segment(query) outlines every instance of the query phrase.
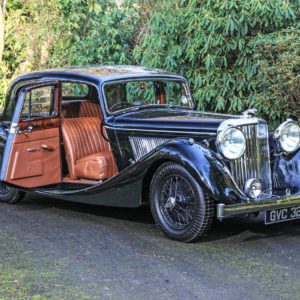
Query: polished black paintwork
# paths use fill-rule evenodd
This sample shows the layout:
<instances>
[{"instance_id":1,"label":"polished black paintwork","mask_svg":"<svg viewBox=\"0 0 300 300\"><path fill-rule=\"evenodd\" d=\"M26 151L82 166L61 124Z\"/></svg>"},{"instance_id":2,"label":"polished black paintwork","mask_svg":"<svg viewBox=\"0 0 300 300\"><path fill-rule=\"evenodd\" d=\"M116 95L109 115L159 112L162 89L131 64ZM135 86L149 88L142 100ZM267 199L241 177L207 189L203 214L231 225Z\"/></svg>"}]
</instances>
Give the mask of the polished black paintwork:
<instances>
[{"instance_id":1,"label":"polished black paintwork","mask_svg":"<svg viewBox=\"0 0 300 300\"><path fill-rule=\"evenodd\" d=\"M107 128L112 144L113 150L117 158L117 164L120 170L130 165L134 158L131 146L128 139L129 136L148 137L161 137L169 139L184 138L192 138L200 143L204 140L211 139L215 139L218 127L223 120L233 116L199 112L192 110L185 110L176 108L158 107L139 109L107 118L106 123Z\"/></svg>"},{"instance_id":2,"label":"polished black paintwork","mask_svg":"<svg viewBox=\"0 0 300 300\"><path fill-rule=\"evenodd\" d=\"M141 107L111 115L105 110L104 97L102 90L103 84L109 81L122 80L137 78L149 78L174 79L187 82L183 77L162 70L127 66L93 66L86 68L71 68L48 70L36 72L19 77L11 86L8 94L2 121L10 123L11 117L9 108L13 107L20 89L25 86L50 81L79 81L94 85L99 94L99 101L103 114L105 127L114 153L120 174L102 183L90 187L66 184L44 188L31 189L31 191L67 200L102 205L129 207L135 207L147 202L151 178L158 167L165 161L175 161L186 167L202 187L204 191L219 202L230 204L248 201L232 180L225 161L217 152L215 145L217 130L222 121L229 118L241 118L237 116L199 112L193 110L155 106ZM274 192L279 195L286 193L287 189L293 193L300 190L300 164L300 152L290 156L280 154L276 143L271 134L270 139L272 159L271 157L274 183ZM164 137L169 141L158 147L136 162L129 141L129 136L156 137ZM0 135L1 141L4 148L6 141L7 125L2 123Z\"/></svg>"},{"instance_id":3,"label":"polished black paintwork","mask_svg":"<svg viewBox=\"0 0 300 300\"><path fill-rule=\"evenodd\" d=\"M132 128L137 129L144 129L148 130L151 129L159 131L174 131L196 132L201 133L204 135L215 135L217 129L221 122L233 116L200 112L193 110L185 110L178 108L169 108L167 107L163 108L158 106L153 108L149 107L137 109L136 111L126 113L109 118L106 122L116 127L124 128L128 129Z\"/></svg>"},{"instance_id":4,"label":"polished black paintwork","mask_svg":"<svg viewBox=\"0 0 300 300\"><path fill-rule=\"evenodd\" d=\"M242 194L238 192L235 186L219 156L210 150L197 143L191 144L188 139L178 138L158 147L135 164L127 168L118 176L98 185L78 191L68 191L58 190L52 193L54 197L79 202L84 202L92 204L107 205L129 207L136 207L147 201L148 192L143 193L143 189L149 187L149 183L148 179L152 178L146 175L151 173L151 167L159 165L166 161L173 161L181 164L190 171L190 172L197 180L204 190L218 201L225 201L229 204L247 200ZM49 191L41 190L39 192L49 195Z\"/></svg>"},{"instance_id":5,"label":"polished black paintwork","mask_svg":"<svg viewBox=\"0 0 300 300\"><path fill-rule=\"evenodd\" d=\"M136 66L91 66L87 67L72 67L57 69L52 69L37 71L20 76L11 83L6 99L4 110L1 119L3 121L11 122L12 112L15 103L17 99L17 95L20 89L28 85L42 83L49 81L79 81L94 85L98 91L100 104L103 113L105 117L109 114L108 113L105 108L104 101L104 97L102 91L104 83L119 80L149 78L174 79L181 81L187 82L184 77L177 75L173 73L158 69Z\"/></svg>"},{"instance_id":6,"label":"polished black paintwork","mask_svg":"<svg viewBox=\"0 0 300 300\"><path fill-rule=\"evenodd\" d=\"M289 155L280 154L275 157L273 168L273 176L274 188L280 192L285 193L289 190L293 194L300 192L300 149L296 153Z\"/></svg>"}]
</instances>

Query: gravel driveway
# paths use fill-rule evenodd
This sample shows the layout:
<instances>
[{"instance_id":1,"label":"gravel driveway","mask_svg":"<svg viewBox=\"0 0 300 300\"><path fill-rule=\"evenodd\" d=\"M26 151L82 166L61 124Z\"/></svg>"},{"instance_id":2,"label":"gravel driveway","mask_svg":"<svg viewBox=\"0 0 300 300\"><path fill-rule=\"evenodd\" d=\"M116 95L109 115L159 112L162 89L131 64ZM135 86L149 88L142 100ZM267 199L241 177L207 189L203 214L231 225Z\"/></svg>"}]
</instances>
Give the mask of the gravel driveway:
<instances>
[{"instance_id":1,"label":"gravel driveway","mask_svg":"<svg viewBox=\"0 0 300 300\"><path fill-rule=\"evenodd\" d=\"M228 220L215 225L207 238L202 243L184 244L172 241L164 237L157 229L153 222L148 208L128 209L97 207L42 198L28 195L24 202L16 206L0 204L0 299L170 299L300 299L300 223L276 225L265 227L261 220Z\"/></svg>"}]
</instances>

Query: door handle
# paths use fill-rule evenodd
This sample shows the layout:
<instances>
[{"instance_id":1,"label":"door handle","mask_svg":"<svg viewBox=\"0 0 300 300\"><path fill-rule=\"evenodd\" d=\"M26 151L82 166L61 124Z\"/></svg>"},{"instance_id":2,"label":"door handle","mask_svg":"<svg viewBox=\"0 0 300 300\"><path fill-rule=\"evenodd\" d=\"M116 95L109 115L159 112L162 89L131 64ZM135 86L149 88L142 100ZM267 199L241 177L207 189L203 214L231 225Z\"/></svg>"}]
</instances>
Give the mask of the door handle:
<instances>
[{"instance_id":1,"label":"door handle","mask_svg":"<svg viewBox=\"0 0 300 300\"><path fill-rule=\"evenodd\" d=\"M54 147L46 145L47 144L43 144L39 147L43 150L48 151L53 151L54 149Z\"/></svg>"},{"instance_id":2,"label":"door handle","mask_svg":"<svg viewBox=\"0 0 300 300\"><path fill-rule=\"evenodd\" d=\"M33 126L29 125L27 128L27 129L22 130L18 129L17 134L23 134L27 136L28 136L27 133L31 133L33 129Z\"/></svg>"}]
</instances>

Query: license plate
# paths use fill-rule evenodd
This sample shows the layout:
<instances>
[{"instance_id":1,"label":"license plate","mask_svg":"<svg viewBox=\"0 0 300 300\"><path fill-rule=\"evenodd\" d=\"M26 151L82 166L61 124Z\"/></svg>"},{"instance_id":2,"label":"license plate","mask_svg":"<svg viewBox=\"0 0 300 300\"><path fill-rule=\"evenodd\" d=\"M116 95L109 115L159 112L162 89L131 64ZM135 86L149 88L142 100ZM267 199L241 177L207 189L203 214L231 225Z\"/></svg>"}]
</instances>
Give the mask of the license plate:
<instances>
[{"instance_id":1,"label":"license plate","mask_svg":"<svg viewBox=\"0 0 300 300\"><path fill-rule=\"evenodd\" d=\"M275 209L268 211L265 212L265 224L270 224L277 223L294 220L299 219L300 219L300 206L296 206L298 207L292 207L279 209Z\"/></svg>"}]
</instances>

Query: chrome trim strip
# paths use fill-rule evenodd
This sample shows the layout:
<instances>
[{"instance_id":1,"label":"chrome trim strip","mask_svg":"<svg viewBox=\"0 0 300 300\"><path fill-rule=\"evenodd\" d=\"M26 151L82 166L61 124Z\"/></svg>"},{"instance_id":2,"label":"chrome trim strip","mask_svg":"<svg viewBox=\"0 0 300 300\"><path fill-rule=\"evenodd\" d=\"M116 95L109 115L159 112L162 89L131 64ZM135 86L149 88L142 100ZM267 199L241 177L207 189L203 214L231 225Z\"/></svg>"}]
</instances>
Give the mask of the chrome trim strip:
<instances>
[{"instance_id":1,"label":"chrome trim strip","mask_svg":"<svg viewBox=\"0 0 300 300\"><path fill-rule=\"evenodd\" d=\"M195 135L199 136L203 135L214 136L218 135L216 133L208 132L199 132L181 131L162 130L158 130L144 129L138 129L134 128L130 129L131 128L114 127L105 125L105 128L115 130L138 132L148 132L163 133L178 134Z\"/></svg>"},{"instance_id":2,"label":"chrome trim strip","mask_svg":"<svg viewBox=\"0 0 300 300\"><path fill-rule=\"evenodd\" d=\"M18 96L18 101L17 101L15 110L13 114L12 120L9 132L8 137L4 150L2 161L0 177L0 180L3 181L6 179L7 171L8 171L9 159L11 155L11 151L13 146L13 143L17 128L16 125L17 125L22 111L24 99L26 94L26 88L23 88L20 92Z\"/></svg>"},{"instance_id":3,"label":"chrome trim strip","mask_svg":"<svg viewBox=\"0 0 300 300\"><path fill-rule=\"evenodd\" d=\"M227 205L221 203L217 205L217 219L221 219L238 215L247 214L251 213L262 212L275 209L286 208L296 206L300 206L300 195L278 197L275 199L264 200L253 202L249 202Z\"/></svg>"}]
</instances>

